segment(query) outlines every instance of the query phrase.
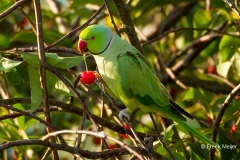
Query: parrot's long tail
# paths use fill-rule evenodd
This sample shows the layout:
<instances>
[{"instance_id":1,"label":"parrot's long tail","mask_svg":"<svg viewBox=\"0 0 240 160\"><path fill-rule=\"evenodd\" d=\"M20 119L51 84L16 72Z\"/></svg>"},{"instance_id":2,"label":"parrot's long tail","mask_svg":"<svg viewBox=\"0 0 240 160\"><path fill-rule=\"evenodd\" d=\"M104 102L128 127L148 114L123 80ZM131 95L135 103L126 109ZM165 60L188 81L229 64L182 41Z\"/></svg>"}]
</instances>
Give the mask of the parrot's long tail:
<instances>
[{"instance_id":1,"label":"parrot's long tail","mask_svg":"<svg viewBox=\"0 0 240 160\"><path fill-rule=\"evenodd\" d=\"M191 132L194 136L198 137L201 141L207 144L214 146L218 145L218 144L214 142L200 133L190 126L185 122L180 119L172 117L171 118L180 125L184 127L187 131Z\"/></svg>"},{"instance_id":2,"label":"parrot's long tail","mask_svg":"<svg viewBox=\"0 0 240 160\"><path fill-rule=\"evenodd\" d=\"M183 109L171 99L169 99L170 101L171 108L172 107L176 110L181 114L182 114L187 117L191 119L193 119L193 118L188 112Z\"/></svg>"}]
</instances>

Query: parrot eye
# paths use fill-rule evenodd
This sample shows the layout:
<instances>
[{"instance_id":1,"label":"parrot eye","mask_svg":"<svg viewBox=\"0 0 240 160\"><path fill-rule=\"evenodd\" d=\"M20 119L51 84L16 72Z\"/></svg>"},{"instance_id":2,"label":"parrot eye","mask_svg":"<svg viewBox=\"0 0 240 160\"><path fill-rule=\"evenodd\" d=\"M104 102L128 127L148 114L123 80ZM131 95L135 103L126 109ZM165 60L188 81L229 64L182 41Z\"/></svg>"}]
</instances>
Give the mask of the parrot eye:
<instances>
[{"instance_id":1,"label":"parrot eye","mask_svg":"<svg viewBox=\"0 0 240 160\"><path fill-rule=\"evenodd\" d=\"M93 36L89 39L94 40L95 38L95 36Z\"/></svg>"}]
</instances>

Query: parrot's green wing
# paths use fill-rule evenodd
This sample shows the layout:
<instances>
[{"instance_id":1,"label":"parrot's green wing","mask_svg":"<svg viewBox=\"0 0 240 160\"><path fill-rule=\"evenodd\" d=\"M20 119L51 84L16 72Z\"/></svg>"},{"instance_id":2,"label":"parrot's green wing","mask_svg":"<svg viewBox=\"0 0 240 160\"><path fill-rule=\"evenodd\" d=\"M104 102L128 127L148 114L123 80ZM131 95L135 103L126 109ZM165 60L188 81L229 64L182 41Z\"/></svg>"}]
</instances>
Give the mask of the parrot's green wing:
<instances>
[{"instance_id":1,"label":"parrot's green wing","mask_svg":"<svg viewBox=\"0 0 240 160\"><path fill-rule=\"evenodd\" d=\"M200 139L207 144L216 145L215 143L188 125L185 121L185 117L181 114L175 108L170 105L171 100L165 88L156 76L150 64L142 55L130 53L129 52L124 54L120 54L118 57L118 63L120 78L121 85L122 89L126 95L130 98L136 98L140 103L144 105L147 112L157 112L164 117L172 119L176 122L182 126L188 131L189 131ZM126 106L129 108L132 106Z\"/></svg>"},{"instance_id":2,"label":"parrot's green wing","mask_svg":"<svg viewBox=\"0 0 240 160\"><path fill-rule=\"evenodd\" d=\"M122 89L126 95L130 98L136 98L144 107L145 111L150 112L158 112L163 116L167 118L175 117L180 119L185 120L184 116L183 116L170 105L170 97L168 93L162 84L156 76L152 67L146 59L139 53L134 53L129 52L118 55L118 65L120 77L120 81ZM129 108L132 106L126 106Z\"/></svg>"}]
</instances>

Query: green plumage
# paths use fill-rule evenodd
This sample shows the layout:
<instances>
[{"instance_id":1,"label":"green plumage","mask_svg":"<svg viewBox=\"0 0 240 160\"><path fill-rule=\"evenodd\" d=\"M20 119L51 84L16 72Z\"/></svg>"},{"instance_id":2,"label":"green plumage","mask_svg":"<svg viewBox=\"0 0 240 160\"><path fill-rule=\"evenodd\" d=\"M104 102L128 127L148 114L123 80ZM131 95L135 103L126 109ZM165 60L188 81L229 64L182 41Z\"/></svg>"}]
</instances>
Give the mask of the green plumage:
<instances>
[{"instance_id":1,"label":"green plumage","mask_svg":"<svg viewBox=\"0 0 240 160\"><path fill-rule=\"evenodd\" d=\"M137 107L147 112L155 112L159 114L164 117L172 119L179 124L192 133L204 142L210 144L215 144L211 140L207 138L184 122L185 118L182 114L190 118L192 118L190 114L189 114L181 108L175 103L171 100L169 95L165 88L159 80L156 75L153 68L148 60L134 47L110 31L108 27L97 25L93 25L82 31L79 38L83 40L87 43L88 51L94 50L93 55L96 61L98 68L99 73L104 81L111 90L126 106L130 112L134 111ZM95 37L94 41L88 39L93 36ZM99 47L100 42L106 45ZM95 48L96 45L98 49Z\"/></svg>"}]
</instances>

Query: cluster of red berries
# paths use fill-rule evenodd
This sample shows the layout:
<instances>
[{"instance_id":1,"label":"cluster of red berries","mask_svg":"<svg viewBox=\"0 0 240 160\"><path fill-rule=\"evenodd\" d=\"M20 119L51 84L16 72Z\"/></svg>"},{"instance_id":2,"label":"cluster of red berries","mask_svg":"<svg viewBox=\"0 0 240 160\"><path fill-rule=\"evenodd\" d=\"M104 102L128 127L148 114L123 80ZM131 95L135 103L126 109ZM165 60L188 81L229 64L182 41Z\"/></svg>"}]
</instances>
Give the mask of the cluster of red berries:
<instances>
[{"instance_id":1,"label":"cluster of red berries","mask_svg":"<svg viewBox=\"0 0 240 160\"><path fill-rule=\"evenodd\" d=\"M120 134L120 137L123 138L130 138L125 134ZM123 126L127 129L130 129L130 126L127 125Z\"/></svg>"}]
</instances>

